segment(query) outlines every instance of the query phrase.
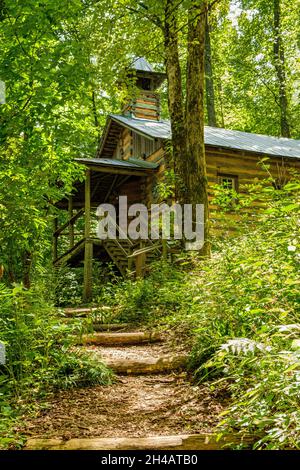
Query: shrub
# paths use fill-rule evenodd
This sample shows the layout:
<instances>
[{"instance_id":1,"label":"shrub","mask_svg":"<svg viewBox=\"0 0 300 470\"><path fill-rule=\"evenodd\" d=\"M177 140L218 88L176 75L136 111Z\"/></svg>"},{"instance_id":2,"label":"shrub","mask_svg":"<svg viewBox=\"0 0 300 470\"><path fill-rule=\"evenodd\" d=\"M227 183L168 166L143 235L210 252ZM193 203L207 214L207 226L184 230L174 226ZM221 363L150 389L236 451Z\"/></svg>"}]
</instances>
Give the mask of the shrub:
<instances>
[{"instance_id":1,"label":"shrub","mask_svg":"<svg viewBox=\"0 0 300 470\"><path fill-rule=\"evenodd\" d=\"M68 388L74 386L86 386L90 384L105 384L110 381L111 375L107 368L100 362L90 359L87 355L76 352L73 346L79 329L76 324L68 324L61 321L56 310L47 304L43 297L40 286L36 286L28 291L21 286L15 286L12 290L0 283L0 300L1 304L0 317L0 340L6 345L6 363L0 367L0 406L4 419L1 424L4 437L0 439L0 445L7 445L11 439L15 439L14 433L10 431L10 427L25 409L29 410L36 399L40 399L50 392L58 388Z\"/></svg>"},{"instance_id":2,"label":"shrub","mask_svg":"<svg viewBox=\"0 0 300 470\"><path fill-rule=\"evenodd\" d=\"M300 185L298 181L292 181L279 190L268 183L249 186L245 196L239 194L234 205L230 203L230 213L239 216L236 224L231 217L227 235L213 239L213 257L209 260L202 260L192 253L182 256L178 267L162 263L153 264L150 276L143 280L121 282L114 291L106 292L106 301L118 306L121 317L126 320L163 324L165 329L172 327L179 329L181 340L184 334L191 347L190 367L194 371L196 380L209 382L213 388L225 383L231 393L232 403L222 420L219 430L223 433L250 433L257 437L256 448L300 448L300 417L298 407L300 390L299 351L292 349L292 340L300 336L299 267L299 234L300 206L299 201ZM229 198L222 199L219 192L218 199L224 202L223 213L224 219L229 216L225 209ZM261 211L254 210L253 203L259 203Z\"/></svg>"}]
</instances>

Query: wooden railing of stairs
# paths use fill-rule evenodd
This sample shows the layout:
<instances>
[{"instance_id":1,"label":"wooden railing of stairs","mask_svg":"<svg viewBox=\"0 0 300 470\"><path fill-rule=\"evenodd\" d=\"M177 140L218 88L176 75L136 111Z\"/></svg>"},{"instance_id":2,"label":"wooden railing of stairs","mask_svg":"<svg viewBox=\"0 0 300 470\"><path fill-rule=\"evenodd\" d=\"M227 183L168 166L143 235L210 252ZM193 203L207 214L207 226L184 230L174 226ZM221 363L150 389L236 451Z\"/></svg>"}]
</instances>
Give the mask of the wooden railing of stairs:
<instances>
[{"instance_id":1,"label":"wooden railing of stairs","mask_svg":"<svg viewBox=\"0 0 300 470\"><path fill-rule=\"evenodd\" d=\"M112 239L107 239L102 241L103 246L110 257L114 262L123 276L130 275L142 276L145 268L146 261L150 262L161 256L162 250L162 242L154 243L150 240L134 241L127 237L127 234L125 234L115 221L111 219L110 222L114 225L116 233L116 238Z\"/></svg>"},{"instance_id":2,"label":"wooden railing of stairs","mask_svg":"<svg viewBox=\"0 0 300 470\"><path fill-rule=\"evenodd\" d=\"M164 241L160 240L154 242L151 240L131 240L127 236L112 218L109 223L113 224L116 232L116 238L103 240L96 238L89 239L92 244L101 245L124 277L129 275L132 276L143 276L147 264L162 256L167 257ZM54 235L54 241L55 245L54 254L54 265L58 266L69 262L75 257L84 249L86 241L84 236L74 244L74 233L72 234L73 238L73 242L68 250L59 256L57 251L58 239L68 227L76 221L81 216L85 213L81 210L63 225L55 230Z\"/></svg>"}]
</instances>

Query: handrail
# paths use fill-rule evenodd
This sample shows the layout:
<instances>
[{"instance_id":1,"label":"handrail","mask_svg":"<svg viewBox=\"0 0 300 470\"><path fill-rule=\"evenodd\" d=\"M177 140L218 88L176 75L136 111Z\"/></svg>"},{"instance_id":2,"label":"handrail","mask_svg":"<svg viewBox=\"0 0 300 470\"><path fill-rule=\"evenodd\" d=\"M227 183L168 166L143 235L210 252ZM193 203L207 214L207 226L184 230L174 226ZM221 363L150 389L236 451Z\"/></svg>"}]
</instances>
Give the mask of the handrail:
<instances>
[{"instance_id":1,"label":"handrail","mask_svg":"<svg viewBox=\"0 0 300 470\"><path fill-rule=\"evenodd\" d=\"M133 245L133 243L130 238L127 237L127 235L116 222L108 213L108 220L113 222L115 227L116 228L119 235L122 235L126 237L127 238L123 238L122 241L127 241L132 247Z\"/></svg>"},{"instance_id":2,"label":"handrail","mask_svg":"<svg viewBox=\"0 0 300 470\"><path fill-rule=\"evenodd\" d=\"M141 254L156 250L157 249L163 246L161 245L163 244L159 243L154 245L142 248L138 250L135 250L132 254L127 256L129 258L135 257L140 255Z\"/></svg>"},{"instance_id":3,"label":"handrail","mask_svg":"<svg viewBox=\"0 0 300 470\"><path fill-rule=\"evenodd\" d=\"M55 231L53 235L54 237L58 237L61 233L63 231L67 228L69 227L69 225L74 223L77 219L83 215L84 211L84 209L82 208L72 217L64 224Z\"/></svg>"}]
</instances>

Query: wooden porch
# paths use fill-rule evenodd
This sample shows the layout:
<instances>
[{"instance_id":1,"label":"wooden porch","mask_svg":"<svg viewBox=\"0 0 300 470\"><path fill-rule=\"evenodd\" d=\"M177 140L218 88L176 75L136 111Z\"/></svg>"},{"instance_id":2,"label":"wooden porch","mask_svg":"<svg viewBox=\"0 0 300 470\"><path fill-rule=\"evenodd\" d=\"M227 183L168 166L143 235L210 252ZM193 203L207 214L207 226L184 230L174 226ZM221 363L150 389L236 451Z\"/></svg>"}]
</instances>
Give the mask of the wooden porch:
<instances>
[{"instance_id":1,"label":"wooden porch","mask_svg":"<svg viewBox=\"0 0 300 470\"><path fill-rule=\"evenodd\" d=\"M146 263L161 256L166 256L165 244L159 240L155 243L151 241L123 239L120 235L121 228L115 222L116 238L103 240L97 238L95 229L96 221L96 208L102 203L110 203L116 205L120 195L126 195L128 199L128 204L138 202L145 202L143 189L148 179L154 177L156 165L141 161L141 166L130 162L101 159L87 160L81 158L78 162L85 165L85 181L76 183L72 196L59 202L58 207L68 213L66 222L58 226L58 220L55 219L53 238L53 261L55 266L67 264L75 266L83 260L84 270L83 302L91 301L92 293L92 274L93 258L104 259L108 257L115 264L122 276L143 276L146 268Z\"/></svg>"}]
</instances>

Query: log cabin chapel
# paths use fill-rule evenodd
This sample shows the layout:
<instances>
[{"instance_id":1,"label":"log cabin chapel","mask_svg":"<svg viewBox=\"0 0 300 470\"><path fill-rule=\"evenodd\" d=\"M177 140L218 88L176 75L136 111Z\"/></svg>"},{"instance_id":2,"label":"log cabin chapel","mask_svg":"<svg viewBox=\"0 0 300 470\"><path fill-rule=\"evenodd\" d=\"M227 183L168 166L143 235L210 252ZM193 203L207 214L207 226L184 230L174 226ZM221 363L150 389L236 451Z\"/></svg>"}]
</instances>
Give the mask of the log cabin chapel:
<instances>
[{"instance_id":1,"label":"log cabin chapel","mask_svg":"<svg viewBox=\"0 0 300 470\"><path fill-rule=\"evenodd\" d=\"M68 264L74 267L84 260L84 278L83 297L86 303L92 298L92 259L111 260L122 275L128 273L143 274L147 262L159 256L167 256L167 247L163 242L157 243L118 238L114 240L101 240L96 237L92 219L97 207L102 203L112 203L116 206L120 195L128 196L128 205L135 203L142 203L149 207L156 201L155 189L159 181L163 181L167 166L168 145L171 136L170 122L161 118L159 88L167 77L164 73L155 71L143 57L135 60L129 73L134 79L138 94L126 103L121 114L109 114L98 149L96 158L76 158L77 163L86 166L86 181L74 184L73 196L59 202L58 207L68 212L68 221L59 227L56 220L54 229L53 246L54 265ZM258 163L264 157L268 157L269 172L277 179L284 178L289 168L300 168L300 141L205 126L205 145L209 196L211 201L213 184L223 184L238 191L240 185L253 182L253 178L265 178L269 175ZM82 233L76 233L80 217L84 220ZM58 241L68 231L68 246Z\"/></svg>"}]
</instances>

